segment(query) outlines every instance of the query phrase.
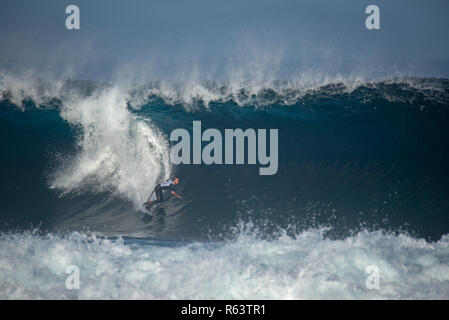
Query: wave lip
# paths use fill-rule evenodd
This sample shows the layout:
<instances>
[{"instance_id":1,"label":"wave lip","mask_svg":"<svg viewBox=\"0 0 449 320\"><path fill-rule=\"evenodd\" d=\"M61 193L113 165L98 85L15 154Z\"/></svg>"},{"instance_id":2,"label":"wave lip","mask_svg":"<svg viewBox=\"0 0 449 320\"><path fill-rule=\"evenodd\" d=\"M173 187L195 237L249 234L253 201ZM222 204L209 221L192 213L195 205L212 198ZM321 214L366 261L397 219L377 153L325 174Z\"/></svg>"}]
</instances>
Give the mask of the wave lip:
<instances>
[{"instance_id":1,"label":"wave lip","mask_svg":"<svg viewBox=\"0 0 449 320\"><path fill-rule=\"evenodd\" d=\"M126 103L133 107L138 109L149 102L161 100L167 105L181 105L188 110L200 106L209 107L211 103L225 103L232 102L240 106L267 106L275 104L292 105L326 97L339 98L354 95L355 98L380 98L389 101L405 102L411 104L420 99L425 99L447 105L449 101L449 80L437 78L393 77L370 79L354 76L325 76L318 74L306 74L287 80L257 80L233 78L226 80L203 80L196 78L179 81L162 80L145 83L126 83L114 84L83 80L72 80L60 81L37 78L19 78L6 75L0 75L0 101L7 99L19 107L27 100L31 100L37 105L53 105L57 102L72 101L81 97L85 98L113 88L118 89L126 96Z\"/></svg>"},{"instance_id":2,"label":"wave lip","mask_svg":"<svg viewBox=\"0 0 449 320\"><path fill-rule=\"evenodd\" d=\"M445 236L434 244L402 234L394 235L377 232L362 232L342 240L324 239L322 230L312 229L299 234L294 238L283 236L271 241L261 240L249 234L242 234L235 240L216 243L165 243L143 240L108 240L76 233L63 237L55 235L39 236L35 234L4 234L0 236L0 298L5 299L223 299L449 299L449 237ZM67 290L64 283L69 275L65 273L67 265L77 265L80 270L80 290ZM367 289L366 280L369 275L365 270L368 265L377 265L380 272L380 289Z\"/></svg>"},{"instance_id":3,"label":"wave lip","mask_svg":"<svg viewBox=\"0 0 449 320\"><path fill-rule=\"evenodd\" d=\"M251 106L262 107L276 104L289 106L299 103L305 103L324 98L340 99L344 97L364 98L394 100L411 104L419 98L434 100L446 105L449 101L448 89L449 83L446 79L425 79L408 77L396 78L374 79L370 80L357 78L329 77L307 77L285 81L273 80L264 82L240 81L235 82L223 81L199 81L182 83L163 81L154 82L149 85L135 86L129 91L136 101L131 101L131 105L140 105L149 98L149 102L161 99L168 105L183 105L187 110L199 106L209 107L211 103L226 103L231 102L241 106Z\"/></svg>"}]
</instances>

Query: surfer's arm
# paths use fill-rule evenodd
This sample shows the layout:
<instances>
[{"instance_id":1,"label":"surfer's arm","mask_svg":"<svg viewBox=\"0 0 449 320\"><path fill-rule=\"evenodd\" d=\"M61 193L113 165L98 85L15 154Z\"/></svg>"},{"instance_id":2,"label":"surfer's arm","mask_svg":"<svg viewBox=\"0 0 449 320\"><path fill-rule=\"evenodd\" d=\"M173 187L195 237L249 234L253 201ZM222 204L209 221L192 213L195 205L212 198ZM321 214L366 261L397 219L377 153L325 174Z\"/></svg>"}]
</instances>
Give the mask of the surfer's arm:
<instances>
[{"instance_id":1,"label":"surfer's arm","mask_svg":"<svg viewBox=\"0 0 449 320\"><path fill-rule=\"evenodd\" d=\"M179 199L182 199L182 197L176 193L176 192L172 190L171 193L171 194Z\"/></svg>"}]
</instances>

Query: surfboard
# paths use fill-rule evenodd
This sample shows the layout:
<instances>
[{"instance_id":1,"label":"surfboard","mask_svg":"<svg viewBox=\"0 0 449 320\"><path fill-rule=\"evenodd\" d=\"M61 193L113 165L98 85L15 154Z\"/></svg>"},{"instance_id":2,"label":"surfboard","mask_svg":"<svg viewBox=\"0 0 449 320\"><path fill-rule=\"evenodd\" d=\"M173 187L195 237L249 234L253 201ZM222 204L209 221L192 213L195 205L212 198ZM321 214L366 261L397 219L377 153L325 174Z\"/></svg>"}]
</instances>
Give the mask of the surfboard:
<instances>
[{"instance_id":1,"label":"surfboard","mask_svg":"<svg viewBox=\"0 0 449 320\"><path fill-rule=\"evenodd\" d=\"M156 214L162 210L163 210L162 207L163 209L162 203L158 203L150 205L151 204L145 203L144 204L146 210L146 214L152 216L156 215Z\"/></svg>"},{"instance_id":2,"label":"surfboard","mask_svg":"<svg viewBox=\"0 0 449 320\"><path fill-rule=\"evenodd\" d=\"M146 210L148 210L155 207L155 205L156 207L158 203L154 204L150 204L147 202L142 205L144 206Z\"/></svg>"}]
</instances>

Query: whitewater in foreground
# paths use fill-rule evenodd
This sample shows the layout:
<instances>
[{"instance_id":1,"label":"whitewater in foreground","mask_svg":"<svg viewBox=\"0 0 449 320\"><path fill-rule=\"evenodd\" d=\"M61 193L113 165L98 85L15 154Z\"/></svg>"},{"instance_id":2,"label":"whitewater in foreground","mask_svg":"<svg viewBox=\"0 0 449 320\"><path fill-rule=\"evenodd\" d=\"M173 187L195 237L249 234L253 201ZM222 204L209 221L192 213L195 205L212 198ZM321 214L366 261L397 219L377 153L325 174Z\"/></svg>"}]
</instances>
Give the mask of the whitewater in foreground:
<instances>
[{"instance_id":1,"label":"whitewater in foreground","mask_svg":"<svg viewBox=\"0 0 449 320\"><path fill-rule=\"evenodd\" d=\"M445 236L437 242L431 243L404 235L391 235L380 232L362 232L342 240L323 239L322 230L309 230L299 234L294 238L282 236L275 240L266 241L243 233L236 240L216 243L199 243L159 242L154 240L122 239L111 240L75 233L65 236L25 234L1 235L0 240L0 299L7 299L449 299L449 237ZM73 265L79 267L79 289L67 290L66 283L72 272L66 268ZM372 272L369 266L375 265L380 270L378 288L370 288Z\"/></svg>"}]
</instances>

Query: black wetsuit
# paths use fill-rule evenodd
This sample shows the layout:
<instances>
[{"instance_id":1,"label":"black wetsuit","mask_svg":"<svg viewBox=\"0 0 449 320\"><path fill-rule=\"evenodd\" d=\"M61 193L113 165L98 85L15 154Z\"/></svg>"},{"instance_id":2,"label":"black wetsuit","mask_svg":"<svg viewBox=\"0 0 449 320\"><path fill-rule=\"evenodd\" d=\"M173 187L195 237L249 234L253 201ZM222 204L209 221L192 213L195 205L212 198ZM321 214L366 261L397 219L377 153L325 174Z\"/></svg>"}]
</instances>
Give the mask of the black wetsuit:
<instances>
[{"instance_id":1,"label":"black wetsuit","mask_svg":"<svg viewBox=\"0 0 449 320\"><path fill-rule=\"evenodd\" d=\"M155 187L154 191L156 195L157 199L153 201L151 201L148 203L152 205L158 203L159 203L164 201L163 196L163 191L166 190L174 191L176 187L172 180L170 179L169 179L164 182L159 184Z\"/></svg>"}]
</instances>

